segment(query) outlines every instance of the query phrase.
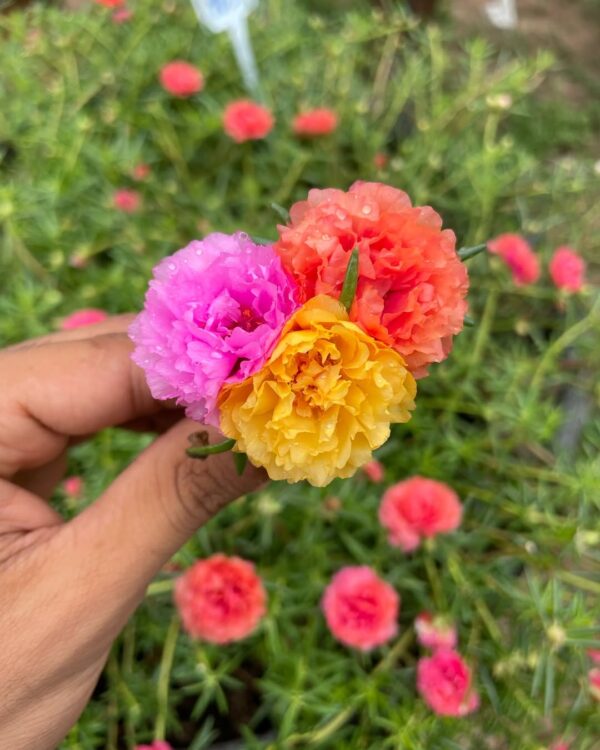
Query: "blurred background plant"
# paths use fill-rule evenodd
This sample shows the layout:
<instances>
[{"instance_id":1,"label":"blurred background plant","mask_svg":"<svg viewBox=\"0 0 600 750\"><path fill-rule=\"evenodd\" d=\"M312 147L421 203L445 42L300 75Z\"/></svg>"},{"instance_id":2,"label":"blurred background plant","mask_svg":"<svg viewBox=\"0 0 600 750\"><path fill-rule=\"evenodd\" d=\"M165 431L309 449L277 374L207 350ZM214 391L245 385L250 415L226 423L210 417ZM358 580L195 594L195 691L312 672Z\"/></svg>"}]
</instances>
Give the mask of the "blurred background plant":
<instances>
[{"instance_id":1,"label":"blurred background plant","mask_svg":"<svg viewBox=\"0 0 600 750\"><path fill-rule=\"evenodd\" d=\"M288 206L313 187L348 187L355 179L380 180L405 189L417 203L433 205L464 246L478 244L501 232L519 231L530 239L545 268L540 283L517 287L497 258L481 256L470 262L472 326L459 335L451 357L421 382L417 413L378 454L386 470L383 485L361 476L323 489L277 485L231 506L192 539L148 591L147 599L118 641L88 709L62 746L71 750L121 749L166 736L175 748L458 748L539 750L564 737L577 750L598 748L600 713L588 691L586 648L600 648L600 459L597 267L598 193L598 79L559 46L552 55L524 36L492 34L492 42L460 24L442 4L437 23L423 23L402 2L321 4L264 0L250 20L265 102L276 122L266 139L236 144L223 132L222 113L228 102L245 96L227 38L200 28L186 0L137 0L131 18L116 24L107 8L86 4L75 13L56 5L37 3L0 17L0 261L0 344L47 332L77 308L98 307L113 313L139 309L152 267L160 257L213 230L242 230L269 239L279 218L269 204ZM220 647L194 642L180 632L170 593L179 570L219 550L253 560L269 592L269 613L256 634L235 646ZM325 587L340 566L370 564L401 594L399 639L367 655L353 652L332 640L318 606ZM462 651L473 666L482 707L466 719L436 718L415 693L414 617L423 610L444 612L457 624ZM465 508L461 530L407 556L389 546L376 518L384 487L415 473L445 481L459 493ZM95 497L149 439L111 430L73 451L69 472L83 483L57 492L56 504L69 516ZM546 266L556 246L574 245L588 260L588 284L582 293L565 298L550 283ZM159 84L160 67L174 59L184 59L203 71L204 89L187 99L173 98ZM330 107L338 115L338 129L325 137L301 140L292 133L293 116L312 107ZM592 23L598 16L594 3L582 1L577 10Z\"/></svg>"}]
</instances>

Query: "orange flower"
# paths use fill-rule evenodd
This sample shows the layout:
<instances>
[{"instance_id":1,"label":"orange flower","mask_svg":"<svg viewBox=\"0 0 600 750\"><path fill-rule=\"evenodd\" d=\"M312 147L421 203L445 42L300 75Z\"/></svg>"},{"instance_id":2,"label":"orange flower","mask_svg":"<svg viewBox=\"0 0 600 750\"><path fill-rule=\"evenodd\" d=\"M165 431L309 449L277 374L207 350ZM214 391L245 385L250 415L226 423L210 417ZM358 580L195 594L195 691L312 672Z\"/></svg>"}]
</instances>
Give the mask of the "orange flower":
<instances>
[{"instance_id":1,"label":"orange flower","mask_svg":"<svg viewBox=\"0 0 600 750\"><path fill-rule=\"evenodd\" d=\"M359 275L357 291L350 317L372 336L398 350L415 376L427 375L427 365L445 359L451 348L452 336L461 331L467 307L468 274L455 251L455 235L451 230L442 230L440 216L431 207L413 207L406 193L381 183L356 182L347 193L337 189L311 190L307 200L296 204L290 209L291 225L279 227L280 238L275 246L286 267L294 276L300 288L303 301L317 294L339 296L350 255L355 246L359 248Z\"/></svg>"}]
</instances>

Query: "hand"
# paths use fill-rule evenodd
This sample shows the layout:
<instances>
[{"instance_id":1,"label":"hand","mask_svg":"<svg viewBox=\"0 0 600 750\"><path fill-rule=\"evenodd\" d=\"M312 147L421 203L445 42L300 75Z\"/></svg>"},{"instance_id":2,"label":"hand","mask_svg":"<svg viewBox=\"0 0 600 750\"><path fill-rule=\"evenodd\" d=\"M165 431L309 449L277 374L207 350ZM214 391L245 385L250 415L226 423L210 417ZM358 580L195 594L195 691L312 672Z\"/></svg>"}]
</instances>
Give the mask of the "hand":
<instances>
[{"instance_id":1,"label":"hand","mask_svg":"<svg viewBox=\"0 0 600 750\"><path fill-rule=\"evenodd\" d=\"M241 478L236 474L230 454L215 455L204 461L186 458L187 437L199 426L183 418L178 410L169 410L151 398L141 371L130 361L131 345L125 332L131 318L122 316L85 328L51 335L0 351L0 729L1 745L12 750L43 750L54 748L77 719L89 699L113 641L142 598L149 582L171 556L195 531L232 499L257 488L265 476L249 465ZM165 432L126 469L96 502L67 524L46 501L65 472L67 447L113 424Z\"/></svg>"}]
</instances>

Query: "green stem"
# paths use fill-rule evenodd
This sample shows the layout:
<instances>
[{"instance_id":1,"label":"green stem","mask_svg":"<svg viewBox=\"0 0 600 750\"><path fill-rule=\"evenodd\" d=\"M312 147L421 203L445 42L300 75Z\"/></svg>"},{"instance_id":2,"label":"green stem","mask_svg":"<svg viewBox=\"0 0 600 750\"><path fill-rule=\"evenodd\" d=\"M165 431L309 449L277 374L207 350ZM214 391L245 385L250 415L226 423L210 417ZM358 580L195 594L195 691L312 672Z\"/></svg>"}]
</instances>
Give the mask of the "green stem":
<instances>
[{"instance_id":1,"label":"green stem","mask_svg":"<svg viewBox=\"0 0 600 750\"><path fill-rule=\"evenodd\" d=\"M169 698L169 688L171 671L173 662L176 644L180 628L179 618L176 614L172 619L168 629L163 649L160 667L157 689L157 714L155 724L154 736L155 740L165 740L166 728Z\"/></svg>"},{"instance_id":2,"label":"green stem","mask_svg":"<svg viewBox=\"0 0 600 750\"><path fill-rule=\"evenodd\" d=\"M483 243L475 246L462 248L457 251L459 258L464 261L468 260L485 251L487 247L487 243Z\"/></svg>"},{"instance_id":3,"label":"green stem","mask_svg":"<svg viewBox=\"0 0 600 750\"><path fill-rule=\"evenodd\" d=\"M193 458L204 458L208 456L228 451L232 449L236 442L234 439L228 439L218 443L204 446L200 445L194 445L186 449L187 455Z\"/></svg>"}]
</instances>

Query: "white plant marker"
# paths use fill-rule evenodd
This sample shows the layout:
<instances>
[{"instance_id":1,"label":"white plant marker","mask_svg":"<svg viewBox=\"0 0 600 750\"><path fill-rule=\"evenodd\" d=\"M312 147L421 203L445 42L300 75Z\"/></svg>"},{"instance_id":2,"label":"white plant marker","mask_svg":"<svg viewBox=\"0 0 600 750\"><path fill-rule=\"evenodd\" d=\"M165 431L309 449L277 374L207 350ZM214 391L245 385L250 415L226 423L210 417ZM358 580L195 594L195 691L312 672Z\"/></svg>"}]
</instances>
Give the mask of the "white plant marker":
<instances>
[{"instance_id":1,"label":"white plant marker","mask_svg":"<svg viewBox=\"0 0 600 750\"><path fill-rule=\"evenodd\" d=\"M227 32L230 38L239 67L246 87L252 94L259 96L260 88L257 68L248 30L247 18L257 5L258 0L191 0L192 4L200 22L204 24L213 33Z\"/></svg>"},{"instance_id":2,"label":"white plant marker","mask_svg":"<svg viewBox=\"0 0 600 750\"><path fill-rule=\"evenodd\" d=\"M507 30L517 28L518 18L516 6L516 0L490 0L485 7L486 14L491 23L498 28Z\"/></svg>"}]
</instances>

